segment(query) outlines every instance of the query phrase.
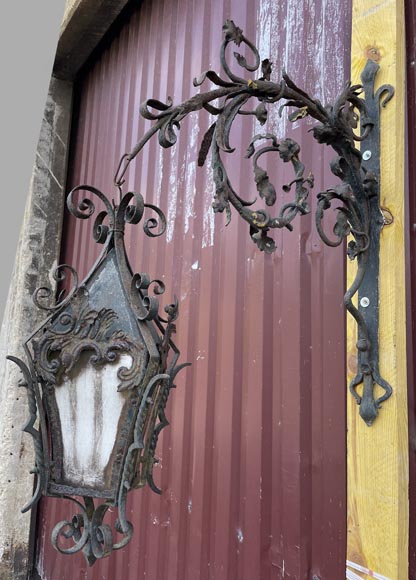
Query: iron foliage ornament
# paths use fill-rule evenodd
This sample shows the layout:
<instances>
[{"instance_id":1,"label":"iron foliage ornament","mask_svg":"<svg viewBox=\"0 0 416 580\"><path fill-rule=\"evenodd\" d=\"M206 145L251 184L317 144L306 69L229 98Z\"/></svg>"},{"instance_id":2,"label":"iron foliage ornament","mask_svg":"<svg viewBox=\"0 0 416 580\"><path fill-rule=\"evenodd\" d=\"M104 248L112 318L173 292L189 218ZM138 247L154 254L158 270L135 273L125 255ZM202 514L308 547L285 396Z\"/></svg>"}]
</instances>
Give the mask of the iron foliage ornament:
<instances>
[{"instance_id":1,"label":"iron foliage ornament","mask_svg":"<svg viewBox=\"0 0 416 580\"><path fill-rule=\"evenodd\" d=\"M234 190L221 156L234 151L230 144L230 132L237 115L254 115L262 126L266 123L269 106L280 104L280 115L285 107L290 108L289 120L293 122L308 116L319 122L310 129L317 143L331 146L337 155L330 164L331 171L340 180L337 184L318 194L316 213L316 228L325 245L337 247L350 237L347 248L349 259L358 261L355 278L344 299L345 306L357 323L358 370L349 388L360 407L361 416L369 427L377 416L381 403L390 397L393 388L380 376L378 348L378 310L379 242L381 228L389 222L380 208L379 191L379 127L380 105L384 107L394 94L392 85L383 85L374 93L374 84L379 65L369 59L362 74L363 85L347 84L334 103L325 106L296 85L284 71L280 82L271 82L272 64L269 59L261 60L257 49L230 19L223 26L224 38L219 52L223 77L211 69L193 80L196 87L208 80L217 87L174 106L170 98L164 103L154 99L147 100L140 108L141 116L155 122L130 153L122 156L115 178L116 184L121 184L129 164L156 133L163 149L175 145L181 121L190 113L204 109L216 118L203 138L198 158L198 165L203 166L210 151L215 185L214 212L225 212L229 223L233 207L249 225L250 236L262 252L273 253L277 248L269 232L276 228L293 229L291 224L296 216L309 213L308 194L315 181L311 174L305 175L305 166L299 159L300 146L289 137L279 141L272 133L254 135L245 156L252 159L254 179L259 196L269 208L277 202L276 189L260 162L263 154L275 152L284 163L292 163L294 179L282 188L285 193L294 192L293 200L285 204L273 215L264 208L253 208L255 201L246 200ZM237 65L251 74L257 71L258 77L245 78L233 72L227 58L229 44L246 46L253 60L249 62L239 51L232 52ZM325 212L331 208L338 212L332 238L325 233L322 223ZM253 111L243 108L253 99L257 103ZM361 141L364 155L355 145ZM353 301L358 292L359 303L357 307ZM382 395L376 396L377 387L381 387ZM358 394L358 387L363 384L362 394ZM356 133L359 121L361 130Z\"/></svg>"},{"instance_id":2,"label":"iron foliage ornament","mask_svg":"<svg viewBox=\"0 0 416 580\"><path fill-rule=\"evenodd\" d=\"M147 207L157 215L144 220L144 232L151 237L161 236L165 230L166 221L161 209L146 203L140 193L120 193L120 205L111 204L103 193L93 187L85 185L74 188L66 199L69 210L76 218L87 219L95 213L96 208L91 196L97 197L105 208L96 215L93 231L94 240L104 246L99 259L80 285L76 271L68 265L59 266L54 272L54 279L62 284L72 276L72 286L69 293L60 295L56 304L48 305L53 292L47 287L37 288L33 297L35 304L50 314L23 344L28 364L16 357L8 356L22 371L28 394L29 420L23 429L34 438L36 486L32 499L21 511L26 512L37 503L42 494L70 499L76 504L78 512L72 519L58 523L52 533L52 543L60 553L71 554L82 551L89 564L125 546L131 540L133 528L126 515L126 500L128 491L148 484L155 493L161 493L153 479L156 446L161 430L169 424L165 415L166 404L177 373L187 364L178 364L179 351L172 340L178 311L178 300L164 307L164 315L159 314L159 296L166 292L162 280L153 280L146 274L133 274L128 261L124 244L125 223L139 224ZM122 537L117 542L110 526L102 520L113 505L119 507L115 530ZM90 197L82 197L76 201L79 192L89 193ZM34 427L39 418L39 428Z\"/></svg>"}]
</instances>

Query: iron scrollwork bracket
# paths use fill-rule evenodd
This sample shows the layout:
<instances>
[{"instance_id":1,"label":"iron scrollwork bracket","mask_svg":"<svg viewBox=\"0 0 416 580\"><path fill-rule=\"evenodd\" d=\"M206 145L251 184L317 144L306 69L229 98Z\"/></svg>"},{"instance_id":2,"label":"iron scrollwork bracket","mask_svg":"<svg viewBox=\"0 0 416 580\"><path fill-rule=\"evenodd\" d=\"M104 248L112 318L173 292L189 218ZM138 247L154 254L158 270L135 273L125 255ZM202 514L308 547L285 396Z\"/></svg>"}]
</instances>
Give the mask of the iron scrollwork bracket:
<instances>
[{"instance_id":1,"label":"iron scrollwork bracket","mask_svg":"<svg viewBox=\"0 0 416 580\"><path fill-rule=\"evenodd\" d=\"M383 108L395 93L392 85L382 85L376 92L374 89L375 79L380 65L369 59L361 75L365 97L366 112L361 117L361 134L363 139L361 145L362 169L365 174L363 182L368 197L369 225L366 263L362 267L358 259L358 269L363 268L364 272L358 291L358 318L352 309L349 295L345 302L347 308L353 315L357 322L358 330L358 338L357 342L358 356L357 374L350 383L350 390L360 407L360 415L369 427L377 416L381 403L392 395L392 387L379 375L379 274L380 236L382 228L391 222L392 217L386 209L384 214L380 204L380 103ZM376 384L385 392L381 396L375 397ZM363 382L362 396L357 393L356 387Z\"/></svg>"},{"instance_id":2,"label":"iron scrollwork bracket","mask_svg":"<svg viewBox=\"0 0 416 580\"><path fill-rule=\"evenodd\" d=\"M291 182L282 187L285 195L293 191L294 199L284 204L273 217L266 208L253 208L255 200L247 200L234 189L221 155L235 151L230 144L230 132L237 115L253 115L262 126L266 123L269 107L281 102L279 113L286 107L293 109L288 118L293 122L309 116L317 122L310 130L318 143L331 146L338 156L330 164L332 173L341 181L319 194L315 217L318 232L325 245L338 247L350 236L347 248L349 259L357 261L357 274L344 299L345 306L357 323L358 333L357 346L358 354L357 373L350 385L350 390L360 407L360 416L370 426L376 417L381 403L391 395L391 386L380 376L378 358L378 291L380 230L387 222L380 208L379 193L379 132L380 100L384 107L395 92L390 85L384 85L374 92L374 82L379 67L374 61L368 60L362 75L362 85L347 84L334 103L325 106L296 85L285 71L279 83L271 80L272 64L269 59L260 60L259 52L232 20L227 20L223 27L224 37L220 50L222 76L210 69L194 80L196 88L208 80L217 87L198 94L178 105L174 105L169 97L166 103L150 98L141 105L140 112L145 119L155 122L130 152L122 156L114 180L116 185L121 185L129 165L152 137L157 133L160 146L167 149L175 144L182 120L190 113L204 109L215 119L203 137L198 158L198 165L203 166L211 150L215 191L213 207L215 212L225 212L229 224L232 207L248 223L251 238L261 251L272 254L276 249L275 240L268 234L276 228L293 229L292 222L298 214L302 216L310 212L308 201L309 191L314 185L313 174L305 174L305 167L299 158L300 147L291 137L280 140L272 133L255 134L247 148L246 157L252 159L254 180L258 194L268 207L274 206L279 197L266 171L259 163L263 155L276 152L282 162L291 163L295 175ZM230 44L246 47L252 59L233 51L237 66L251 73L248 79L234 72L227 59ZM325 233L322 223L325 212L332 207L338 213L332 239ZM245 107L253 100L258 102L252 110ZM380 396L375 396L378 386L385 392ZM360 118L361 134L355 133ZM356 146L356 142L362 142L361 152ZM359 306L352 303L358 295ZM260 71L256 79L252 76L255 71ZM362 395L357 389L363 383ZM360 96L364 90L365 99Z\"/></svg>"}]
</instances>

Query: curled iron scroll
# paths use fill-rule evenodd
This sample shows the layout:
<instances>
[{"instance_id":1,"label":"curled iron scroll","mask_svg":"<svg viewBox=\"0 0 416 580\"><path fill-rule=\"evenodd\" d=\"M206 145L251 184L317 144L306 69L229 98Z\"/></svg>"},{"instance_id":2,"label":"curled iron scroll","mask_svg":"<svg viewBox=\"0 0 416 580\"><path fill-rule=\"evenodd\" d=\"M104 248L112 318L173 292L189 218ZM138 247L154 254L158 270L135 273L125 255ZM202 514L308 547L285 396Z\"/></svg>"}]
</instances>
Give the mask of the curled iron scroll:
<instances>
[{"instance_id":1,"label":"curled iron scroll","mask_svg":"<svg viewBox=\"0 0 416 580\"><path fill-rule=\"evenodd\" d=\"M129 543L133 533L133 527L130 522L126 522L124 532L121 528L119 520L116 520L115 531L125 536L119 541L115 543L113 529L103 521L107 511L111 508L111 504L105 502L95 507L93 498L84 497L84 504L72 497L66 495L66 499L70 500L78 506L80 512L74 515L71 520L64 520L56 524L52 532L52 543L56 550L63 554L74 554L82 551L89 565L94 564L97 559L107 557L115 550L121 549ZM62 541L72 540L73 544L69 546L62 545Z\"/></svg>"}]
</instances>

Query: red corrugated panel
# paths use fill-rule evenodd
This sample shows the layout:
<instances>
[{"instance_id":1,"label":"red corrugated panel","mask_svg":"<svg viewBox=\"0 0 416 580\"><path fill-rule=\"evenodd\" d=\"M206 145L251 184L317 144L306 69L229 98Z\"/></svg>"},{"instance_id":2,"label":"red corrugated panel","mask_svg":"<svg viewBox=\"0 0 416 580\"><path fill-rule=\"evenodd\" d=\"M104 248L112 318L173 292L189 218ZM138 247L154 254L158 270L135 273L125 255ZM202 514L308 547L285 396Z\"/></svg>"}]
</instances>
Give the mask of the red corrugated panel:
<instances>
[{"instance_id":1,"label":"red corrugated panel","mask_svg":"<svg viewBox=\"0 0 416 580\"><path fill-rule=\"evenodd\" d=\"M141 191L147 202L159 204L167 216L167 234L158 240L145 239L138 227L128 230L127 247L133 268L164 279L170 295L177 294L180 304L177 344L192 367L181 374L166 411L172 425L163 432L158 451L161 461L154 471L164 494L159 498L148 489L131 492L128 507L136 532L129 546L88 570L81 556L61 556L52 549L49 538L54 523L71 515L73 509L60 499L42 502L38 535L38 570L43 579L228 580L308 579L337 580L345 577L346 512L344 311L342 305L344 281L344 250L324 248L315 230L311 215L298 219L293 232L276 232L277 252L272 255L261 254L249 238L247 225L234 215L230 226L210 209L214 187L209 169L196 168L198 145L210 122L208 113L184 121L176 147L163 152L155 139L129 170L127 187ZM69 184L91 183L111 196L114 171L122 152L129 151L150 124L139 116L138 105L151 96L165 101L169 94L176 104L195 93L191 79L210 67L218 70L223 21L230 17L259 45L262 58L272 57L275 79L284 67L299 84L326 102L334 99L349 76L350 24L350 0L289 1L256 0L168 1L144 1L79 82L79 108L74 120L75 126ZM292 126L275 112L270 116L266 130L293 137L301 143L303 163L316 175L315 193L335 182L328 169L332 153L312 141L309 122ZM234 128L231 140L238 150L227 159L231 180L243 197L254 197L251 162L244 158L244 150L259 127L246 116ZM82 277L89 270L99 249L91 242L91 224L68 219L64 260L76 267ZM288 167L270 157L266 168L274 182L281 185L293 179Z\"/></svg>"}]
</instances>

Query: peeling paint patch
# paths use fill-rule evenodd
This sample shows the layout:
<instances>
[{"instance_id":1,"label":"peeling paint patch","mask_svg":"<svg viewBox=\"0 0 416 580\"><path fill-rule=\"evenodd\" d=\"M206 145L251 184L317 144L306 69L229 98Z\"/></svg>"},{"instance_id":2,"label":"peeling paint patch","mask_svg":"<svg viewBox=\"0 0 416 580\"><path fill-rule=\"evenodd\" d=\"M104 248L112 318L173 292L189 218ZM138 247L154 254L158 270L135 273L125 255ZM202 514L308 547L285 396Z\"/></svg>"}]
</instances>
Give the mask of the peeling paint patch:
<instances>
[{"instance_id":1,"label":"peeling paint patch","mask_svg":"<svg viewBox=\"0 0 416 580\"><path fill-rule=\"evenodd\" d=\"M156 196L156 200L155 202L157 206L161 206L160 205L162 190L162 179L164 168L163 161L163 157L161 148L157 148L157 179Z\"/></svg>"},{"instance_id":2,"label":"peeling paint patch","mask_svg":"<svg viewBox=\"0 0 416 580\"><path fill-rule=\"evenodd\" d=\"M215 194L215 185L212 173L212 163L211 156L209 156L205 165L206 190L206 194L204 197L203 220L202 248L213 246L214 242L215 222L215 214L212 208L212 200ZM215 118L210 114L209 122L210 126L214 122Z\"/></svg>"},{"instance_id":3,"label":"peeling paint patch","mask_svg":"<svg viewBox=\"0 0 416 580\"><path fill-rule=\"evenodd\" d=\"M345 83L344 54L342 50L333 51L333 37L345 34L345 16L342 3L337 0L323 0L318 4L312 0L300 3L296 0L288 0L284 3L278 3L271 0L259 0L256 18L256 41L261 59L270 58L273 66L272 80L279 81L284 70L303 88L325 104L334 100ZM286 110L279 116L279 106L268 107L268 120L265 127L261 127L257 120L253 122L255 132L272 132L281 140L290 132L290 127L297 128L299 123L288 123ZM315 124L312 119L308 118L302 122L310 125ZM304 85L306 78L309 86ZM298 77L301 70L303 77ZM330 25L331 31L327 31Z\"/></svg>"},{"instance_id":4,"label":"peeling paint patch","mask_svg":"<svg viewBox=\"0 0 416 580\"><path fill-rule=\"evenodd\" d=\"M187 149L186 171L185 184L185 203L184 226L184 233L187 234L189 230L191 218L195 217L194 212L194 204L196 192L195 184L196 174L197 142L198 142L199 128L198 118L192 119L192 128L190 132L189 141Z\"/></svg>"},{"instance_id":5,"label":"peeling paint patch","mask_svg":"<svg viewBox=\"0 0 416 580\"><path fill-rule=\"evenodd\" d=\"M178 186L178 162L175 145L173 146L171 152L171 165L169 183L168 205L167 214L167 218L166 239L168 243L172 242L177 210Z\"/></svg>"},{"instance_id":6,"label":"peeling paint patch","mask_svg":"<svg viewBox=\"0 0 416 580\"><path fill-rule=\"evenodd\" d=\"M196 191L195 188L196 161L191 161L187 163L186 176L185 203L184 228L184 233L187 234L189 230L190 224L190 219L194 217L194 203Z\"/></svg>"}]
</instances>

